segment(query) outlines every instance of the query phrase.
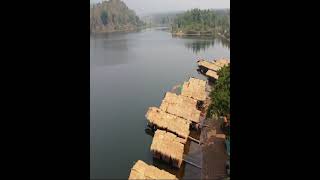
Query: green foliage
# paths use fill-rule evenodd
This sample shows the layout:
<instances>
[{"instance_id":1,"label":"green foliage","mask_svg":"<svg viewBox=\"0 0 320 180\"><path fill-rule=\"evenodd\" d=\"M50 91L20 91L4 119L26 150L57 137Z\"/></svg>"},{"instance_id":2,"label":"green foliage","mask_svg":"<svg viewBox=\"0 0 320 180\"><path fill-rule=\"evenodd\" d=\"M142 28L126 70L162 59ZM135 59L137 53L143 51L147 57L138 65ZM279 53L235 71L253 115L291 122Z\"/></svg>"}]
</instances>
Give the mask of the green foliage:
<instances>
[{"instance_id":1,"label":"green foliage","mask_svg":"<svg viewBox=\"0 0 320 180\"><path fill-rule=\"evenodd\" d=\"M212 117L213 113L214 114L218 116L226 116L231 113L230 112L230 67L228 66L224 66L226 67L221 68L218 72L219 77L214 86L214 90L210 93L210 96L212 101L210 105L207 113L207 117Z\"/></svg>"},{"instance_id":2,"label":"green foliage","mask_svg":"<svg viewBox=\"0 0 320 180\"><path fill-rule=\"evenodd\" d=\"M172 24L172 31L175 32L182 31L188 34L188 33L197 32L201 32L205 31L211 33L218 32L223 35L229 33L230 22L230 18L229 11L221 10L207 10L193 9L181 14L177 15Z\"/></svg>"},{"instance_id":3,"label":"green foliage","mask_svg":"<svg viewBox=\"0 0 320 180\"><path fill-rule=\"evenodd\" d=\"M104 1L100 3L95 4L90 7L90 27L91 31L98 32L112 32L114 29L119 30L131 30L139 28L144 25L144 24L135 13L135 12L127 7L125 3L119 0L110 0L108 1Z\"/></svg>"},{"instance_id":4,"label":"green foliage","mask_svg":"<svg viewBox=\"0 0 320 180\"><path fill-rule=\"evenodd\" d=\"M107 25L108 23L108 14L106 10L102 10L100 17L103 24L103 25Z\"/></svg>"}]
</instances>

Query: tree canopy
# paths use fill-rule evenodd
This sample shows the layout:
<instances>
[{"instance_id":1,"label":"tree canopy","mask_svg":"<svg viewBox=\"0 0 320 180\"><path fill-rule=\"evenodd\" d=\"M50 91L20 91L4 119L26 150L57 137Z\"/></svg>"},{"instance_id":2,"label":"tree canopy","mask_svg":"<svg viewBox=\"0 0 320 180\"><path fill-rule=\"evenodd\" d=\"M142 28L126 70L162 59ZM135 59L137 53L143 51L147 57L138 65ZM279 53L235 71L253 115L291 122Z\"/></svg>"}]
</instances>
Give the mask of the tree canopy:
<instances>
[{"instance_id":1,"label":"tree canopy","mask_svg":"<svg viewBox=\"0 0 320 180\"><path fill-rule=\"evenodd\" d=\"M219 70L218 73L219 77L216 82L213 90L210 94L211 99L212 101L207 113L207 116L210 117L214 114L218 116L228 116L230 113L230 66L225 66Z\"/></svg>"},{"instance_id":2,"label":"tree canopy","mask_svg":"<svg viewBox=\"0 0 320 180\"><path fill-rule=\"evenodd\" d=\"M175 32L182 31L186 33L203 32L208 32L208 31L213 33L218 32L223 35L229 33L230 21L230 15L229 10L209 10L191 9L193 10L189 10L184 13L177 15L172 24L172 31Z\"/></svg>"}]
</instances>

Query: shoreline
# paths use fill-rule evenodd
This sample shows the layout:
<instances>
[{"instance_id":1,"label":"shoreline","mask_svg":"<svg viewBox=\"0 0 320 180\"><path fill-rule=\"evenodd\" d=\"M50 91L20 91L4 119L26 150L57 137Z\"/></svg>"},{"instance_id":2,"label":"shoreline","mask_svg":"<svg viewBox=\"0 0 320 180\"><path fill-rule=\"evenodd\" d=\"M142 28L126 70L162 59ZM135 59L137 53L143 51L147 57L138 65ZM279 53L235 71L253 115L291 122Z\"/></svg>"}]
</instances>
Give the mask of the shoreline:
<instances>
[{"instance_id":1,"label":"shoreline","mask_svg":"<svg viewBox=\"0 0 320 180\"><path fill-rule=\"evenodd\" d=\"M192 33L177 32L172 32L170 33L174 36L181 36L179 37L186 36L196 36L200 37L198 36L207 37L214 37L218 35L220 37L228 41L229 42L230 42L230 38L228 38L219 33L215 33L207 34L209 33L201 34L200 32L198 33L194 33L190 34Z\"/></svg>"},{"instance_id":2,"label":"shoreline","mask_svg":"<svg viewBox=\"0 0 320 180\"><path fill-rule=\"evenodd\" d=\"M107 34L120 33L124 33L137 32L144 29L145 29L149 28L145 26L141 27L128 29L112 30L108 31L90 31L90 35L103 35Z\"/></svg>"},{"instance_id":3,"label":"shoreline","mask_svg":"<svg viewBox=\"0 0 320 180\"><path fill-rule=\"evenodd\" d=\"M220 118L214 117L212 118L206 118L203 123L204 127L201 129L200 140L201 144L202 160L201 179L229 179L226 167L228 158L227 151L225 144L225 135L220 127L223 121Z\"/></svg>"}]
</instances>

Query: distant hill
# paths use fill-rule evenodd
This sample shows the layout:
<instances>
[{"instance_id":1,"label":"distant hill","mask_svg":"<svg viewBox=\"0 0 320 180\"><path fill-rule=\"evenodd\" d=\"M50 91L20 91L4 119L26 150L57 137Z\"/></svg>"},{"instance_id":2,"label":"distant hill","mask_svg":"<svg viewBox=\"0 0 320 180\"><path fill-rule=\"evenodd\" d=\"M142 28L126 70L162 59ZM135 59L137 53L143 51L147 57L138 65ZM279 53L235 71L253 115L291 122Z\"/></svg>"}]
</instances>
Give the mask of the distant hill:
<instances>
[{"instance_id":1,"label":"distant hill","mask_svg":"<svg viewBox=\"0 0 320 180\"><path fill-rule=\"evenodd\" d=\"M177 14L180 14L184 12L182 11L178 11L174 12L169 12L161 13L157 13L146 15L142 17L141 16L141 20L150 26L168 26L168 28L172 24L174 19L176 18Z\"/></svg>"},{"instance_id":2,"label":"distant hill","mask_svg":"<svg viewBox=\"0 0 320 180\"><path fill-rule=\"evenodd\" d=\"M120 0L110 0L108 1L104 1L100 3L90 5L90 33L105 33L119 31L134 31L145 25L139 18L134 11L128 8L125 3Z\"/></svg>"}]
</instances>

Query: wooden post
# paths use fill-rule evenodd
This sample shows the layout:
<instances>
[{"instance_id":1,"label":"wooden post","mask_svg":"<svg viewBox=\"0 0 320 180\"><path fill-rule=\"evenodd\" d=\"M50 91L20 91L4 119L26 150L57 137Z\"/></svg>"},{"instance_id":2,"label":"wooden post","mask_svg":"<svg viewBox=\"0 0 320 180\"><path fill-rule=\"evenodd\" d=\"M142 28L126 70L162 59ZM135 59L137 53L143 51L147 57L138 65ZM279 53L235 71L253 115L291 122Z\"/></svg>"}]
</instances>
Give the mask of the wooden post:
<instances>
[{"instance_id":1,"label":"wooden post","mask_svg":"<svg viewBox=\"0 0 320 180\"><path fill-rule=\"evenodd\" d=\"M192 136L188 136L189 139L193 141L198 143L199 145L200 143L200 141L196 139L191 137Z\"/></svg>"}]
</instances>

